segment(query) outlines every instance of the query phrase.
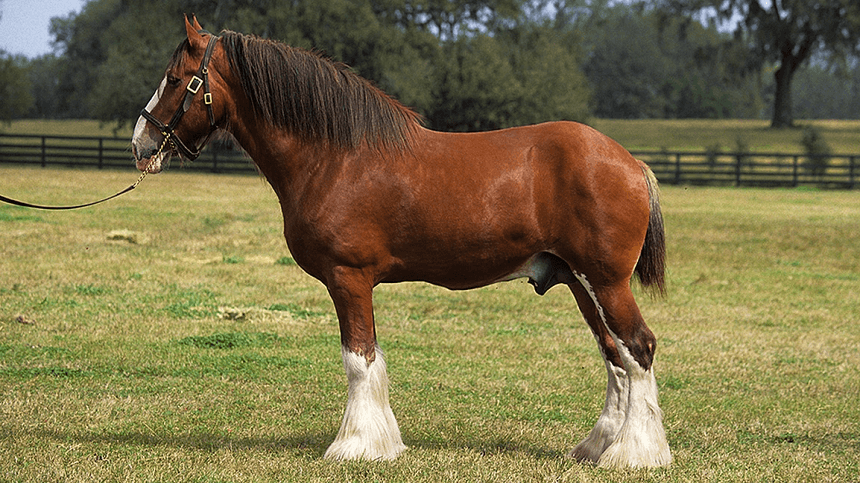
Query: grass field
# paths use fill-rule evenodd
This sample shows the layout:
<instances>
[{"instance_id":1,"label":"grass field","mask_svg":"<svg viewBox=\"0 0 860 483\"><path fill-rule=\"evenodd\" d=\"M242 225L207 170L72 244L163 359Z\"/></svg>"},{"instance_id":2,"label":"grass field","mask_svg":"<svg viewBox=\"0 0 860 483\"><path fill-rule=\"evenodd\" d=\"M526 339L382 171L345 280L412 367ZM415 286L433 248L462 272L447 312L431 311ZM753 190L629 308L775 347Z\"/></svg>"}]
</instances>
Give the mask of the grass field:
<instances>
[{"instance_id":1,"label":"grass field","mask_svg":"<svg viewBox=\"0 0 860 483\"><path fill-rule=\"evenodd\" d=\"M797 121L797 128L770 130L768 120L620 120L598 119L592 122L593 127L609 135L630 150L683 150L702 151L719 144L723 152L730 152L736 149L738 140L742 140L751 152L802 153L803 149L801 142L804 126L814 126L819 129L834 154L860 154L860 120L833 120ZM131 138L132 124L116 132L113 125L101 125L97 121L79 120L75 121L47 120L24 120L14 122L10 127L0 125L0 132L19 134L90 136L116 136Z\"/></svg>"},{"instance_id":2,"label":"grass field","mask_svg":"<svg viewBox=\"0 0 860 483\"><path fill-rule=\"evenodd\" d=\"M818 129L834 154L860 154L860 121L850 120L832 120L796 121L796 128L770 129L769 121L757 120L595 120L592 126L615 139L629 150L656 149L700 151L719 145L724 153L737 150L739 139L752 152L802 153L805 149L801 143L804 127L812 126Z\"/></svg>"},{"instance_id":3,"label":"grass field","mask_svg":"<svg viewBox=\"0 0 860 483\"><path fill-rule=\"evenodd\" d=\"M114 124L106 124L93 120L15 120L10 125L0 124L0 133L17 134L28 134L62 136L86 136L131 138L133 126L133 121L122 129L116 129Z\"/></svg>"},{"instance_id":4,"label":"grass field","mask_svg":"<svg viewBox=\"0 0 860 483\"><path fill-rule=\"evenodd\" d=\"M320 458L338 430L346 395L336 318L324 287L294 266L283 241L277 199L265 183L255 176L194 175L176 169L146 179L138 189L103 206L69 212L49 212L0 207L0 481L510 481L617 482L860 481L860 242L860 192L665 187L662 195L669 245L669 295L665 300L638 295L646 319L658 338L656 368L668 437L675 459L672 467L650 471L609 471L567 460L563 455L587 434L602 408L606 376L594 342L567 289L556 288L539 298L523 280L466 292L451 292L417 282L379 287L375 293L378 329L392 380L391 401L409 451L392 463L335 463ZM35 202L74 203L104 196L131 184L136 172L67 171L0 167L0 193Z\"/></svg>"}]
</instances>

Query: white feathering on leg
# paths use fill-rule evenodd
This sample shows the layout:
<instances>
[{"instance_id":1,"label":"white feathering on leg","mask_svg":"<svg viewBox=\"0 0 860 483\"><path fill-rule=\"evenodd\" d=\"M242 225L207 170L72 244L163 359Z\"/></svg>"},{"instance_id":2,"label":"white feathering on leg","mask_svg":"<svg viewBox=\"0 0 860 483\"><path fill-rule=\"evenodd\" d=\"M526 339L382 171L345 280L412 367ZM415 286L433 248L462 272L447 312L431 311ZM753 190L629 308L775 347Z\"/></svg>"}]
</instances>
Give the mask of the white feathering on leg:
<instances>
[{"instance_id":1,"label":"white feathering on leg","mask_svg":"<svg viewBox=\"0 0 860 483\"><path fill-rule=\"evenodd\" d=\"M368 364L364 356L354 353L343 347L342 353L349 386L347 403L341 427L335 440L327 450L325 457L338 460L366 459L371 460L394 460L406 447L402 441L397 423L389 404L388 379L386 365L381 351L377 346L375 360Z\"/></svg>"},{"instance_id":2,"label":"white feathering on leg","mask_svg":"<svg viewBox=\"0 0 860 483\"><path fill-rule=\"evenodd\" d=\"M652 369L645 371L629 356L629 352L622 348L622 356L627 366L633 369L628 371L629 381L629 399L626 418L614 442L607 448L598 461L598 466L623 468L630 467L654 467L670 465L672 458L662 421L662 412L658 405L658 394L656 380Z\"/></svg>"},{"instance_id":3,"label":"white feathering on leg","mask_svg":"<svg viewBox=\"0 0 860 483\"><path fill-rule=\"evenodd\" d=\"M606 400L603 410L589 435L567 455L579 461L597 462L606 449L613 443L625 419L628 400L628 378L625 370L606 362L608 376Z\"/></svg>"}]
</instances>

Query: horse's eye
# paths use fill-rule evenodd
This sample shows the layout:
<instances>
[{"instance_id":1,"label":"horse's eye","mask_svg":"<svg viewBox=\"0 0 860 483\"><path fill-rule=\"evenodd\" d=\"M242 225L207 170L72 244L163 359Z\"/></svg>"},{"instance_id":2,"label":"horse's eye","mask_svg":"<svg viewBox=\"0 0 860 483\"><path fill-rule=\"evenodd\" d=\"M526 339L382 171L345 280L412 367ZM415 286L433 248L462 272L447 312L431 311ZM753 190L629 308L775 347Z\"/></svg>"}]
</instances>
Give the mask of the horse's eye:
<instances>
[{"instance_id":1,"label":"horse's eye","mask_svg":"<svg viewBox=\"0 0 860 483\"><path fill-rule=\"evenodd\" d=\"M178 86L181 81L181 79L177 77L171 75L167 77L167 81L170 86L174 87Z\"/></svg>"}]
</instances>

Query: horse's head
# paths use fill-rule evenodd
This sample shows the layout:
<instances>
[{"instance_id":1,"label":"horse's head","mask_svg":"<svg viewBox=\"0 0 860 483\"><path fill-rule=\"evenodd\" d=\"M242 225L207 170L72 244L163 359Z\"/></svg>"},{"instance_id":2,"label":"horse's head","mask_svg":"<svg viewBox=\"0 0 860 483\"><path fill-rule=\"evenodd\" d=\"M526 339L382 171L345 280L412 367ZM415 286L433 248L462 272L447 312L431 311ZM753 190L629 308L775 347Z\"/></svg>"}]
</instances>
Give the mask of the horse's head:
<instances>
[{"instance_id":1,"label":"horse's head","mask_svg":"<svg viewBox=\"0 0 860 483\"><path fill-rule=\"evenodd\" d=\"M192 17L193 24L186 18L187 41L183 41L176 50L157 90L143 110L136 124L132 141L132 148L138 169L152 173L160 172L172 155L178 155L192 160L197 157L211 134L217 129L218 121L223 118L224 109L223 102L215 104L214 100L218 93L217 72L209 67L219 38L202 30L196 19Z\"/></svg>"}]
</instances>

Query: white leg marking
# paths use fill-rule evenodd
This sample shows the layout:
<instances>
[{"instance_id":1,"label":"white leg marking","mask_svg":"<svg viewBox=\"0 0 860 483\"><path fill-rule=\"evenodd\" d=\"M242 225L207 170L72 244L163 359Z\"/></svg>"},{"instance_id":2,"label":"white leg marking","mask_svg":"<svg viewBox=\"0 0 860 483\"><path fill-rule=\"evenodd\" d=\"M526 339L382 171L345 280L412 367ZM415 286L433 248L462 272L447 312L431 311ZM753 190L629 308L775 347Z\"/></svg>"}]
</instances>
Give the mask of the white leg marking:
<instances>
[{"instance_id":1,"label":"white leg marking","mask_svg":"<svg viewBox=\"0 0 860 483\"><path fill-rule=\"evenodd\" d=\"M364 356L353 353L344 347L342 351L343 359L348 381L348 399L341 427L335 440L327 450L325 457L338 460L366 459L371 460L392 460L407 448L402 441L397 423L389 404L388 379L386 367L381 350L377 348L375 361L368 365Z\"/></svg>"},{"instance_id":2,"label":"white leg marking","mask_svg":"<svg viewBox=\"0 0 860 483\"><path fill-rule=\"evenodd\" d=\"M568 455L579 461L597 462L606 449L614 442L625 420L628 401L628 379L625 369L614 366L610 362L605 362L607 369L608 376L606 400L603 410L596 423L586 439L576 446Z\"/></svg>"},{"instance_id":3,"label":"white leg marking","mask_svg":"<svg viewBox=\"0 0 860 483\"><path fill-rule=\"evenodd\" d=\"M607 325L604 309L600 304L592 287L583 274L573 273L590 295L605 326L613 339L626 370L628 388L626 414L614 441L608 446L598 460L598 466L622 468L635 467L653 467L670 465L672 458L662 422L662 412L659 407L657 386L653 371L653 367L646 371L638 364L624 344ZM607 393L607 404L609 404L609 393Z\"/></svg>"},{"instance_id":4,"label":"white leg marking","mask_svg":"<svg viewBox=\"0 0 860 483\"><path fill-rule=\"evenodd\" d=\"M629 396L626 418L615 440L600 457L597 465L607 467L653 467L670 465L672 458L662 422L662 412L658 405L657 383L653 373L653 368L646 371L639 366L625 348L619 347L621 356L627 366L632 368L629 372Z\"/></svg>"}]
</instances>

